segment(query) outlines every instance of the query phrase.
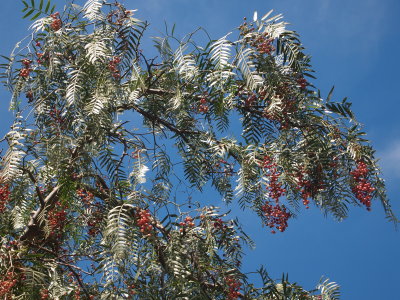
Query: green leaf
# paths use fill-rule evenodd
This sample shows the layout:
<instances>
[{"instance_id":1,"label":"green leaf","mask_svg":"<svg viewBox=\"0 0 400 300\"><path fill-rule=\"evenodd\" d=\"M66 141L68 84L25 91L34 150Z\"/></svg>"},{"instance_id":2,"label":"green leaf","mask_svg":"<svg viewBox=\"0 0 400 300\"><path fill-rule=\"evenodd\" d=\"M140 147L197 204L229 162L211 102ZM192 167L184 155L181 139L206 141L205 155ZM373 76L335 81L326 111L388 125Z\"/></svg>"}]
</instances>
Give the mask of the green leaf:
<instances>
[{"instance_id":1,"label":"green leaf","mask_svg":"<svg viewBox=\"0 0 400 300\"><path fill-rule=\"evenodd\" d=\"M41 0L40 0L39 9L40 10L42 10L43 6L43 2L45 1Z\"/></svg>"},{"instance_id":2,"label":"green leaf","mask_svg":"<svg viewBox=\"0 0 400 300\"><path fill-rule=\"evenodd\" d=\"M53 13L56 7L54 4L51 9L50 13Z\"/></svg>"},{"instance_id":3,"label":"green leaf","mask_svg":"<svg viewBox=\"0 0 400 300\"><path fill-rule=\"evenodd\" d=\"M8 57L3 55L0 55L0 57L1 57L9 61L10 61L12 60Z\"/></svg>"},{"instance_id":4,"label":"green leaf","mask_svg":"<svg viewBox=\"0 0 400 300\"><path fill-rule=\"evenodd\" d=\"M326 101L329 102L330 101L333 94L334 88L336 87L333 86L328 94Z\"/></svg>"},{"instance_id":5,"label":"green leaf","mask_svg":"<svg viewBox=\"0 0 400 300\"><path fill-rule=\"evenodd\" d=\"M50 0L48 0L47 4L45 8L45 12L47 15L51 4Z\"/></svg>"},{"instance_id":6,"label":"green leaf","mask_svg":"<svg viewBox=\"0 0 400 300\"><path fill-rule=\"evenodd\" d=\"M32 20L32 21L38 18L42 13L40 10L39 12L34 15L30 20Z\"/></svg>"},{"instance_id":7,"label":"green leaf","mask_svg":"<svg viewBox=\"0 0 400 300\"><path fill-rule=\"evenodd\" d=\"M31 7L34 8L35 7L35 3L34 0L31 0Z\"/></svg>"},{"instance_id":8,"label":"green leaf","mask_svg":"<svg viewBox=\"0 0 400 300\"><path fill-rule=\"evenodd\" d=\"M28 13L23 16L23 20L24 19L31 15L34 11L34 9L31 9Z\"/></svg>"},{"instance_id":9,"label":"green leaf","mask_svg":"<svg viewBox=\"0 0 400 300\"><path fill-rule=\"evenodd\" d=\"M28 5L26 1L22 0L23 3L26 8L28 7Z\"/></svg>"}]
</instances>

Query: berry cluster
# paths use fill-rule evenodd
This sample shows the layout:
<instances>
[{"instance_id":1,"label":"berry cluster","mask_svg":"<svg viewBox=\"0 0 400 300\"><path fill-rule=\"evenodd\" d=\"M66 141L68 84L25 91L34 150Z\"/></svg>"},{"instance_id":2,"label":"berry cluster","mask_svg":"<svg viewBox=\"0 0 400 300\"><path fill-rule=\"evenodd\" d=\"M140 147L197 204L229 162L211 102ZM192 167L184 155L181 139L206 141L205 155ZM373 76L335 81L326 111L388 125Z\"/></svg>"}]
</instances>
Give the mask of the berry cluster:
<instances>
[{"instance_id":1,"label":"berry cluster","mask_svg":"<svg viewBox=\"0 0 400 300\"><path fill-rule=\"evenodd\" d=\"M36 53L37 57L37 62L38 64L42 64L43 62L43 60L45 60L49 58L49 55L48 54L46 55L42 53L38 52Z\"/></svg>"},{"instance_id":2,"label":"berry cluster","mask_svg":"<svg viewBox=\"0 0 400 300\"><path fill-rule=\"evenodd\" d=\"M67 207L59 202L56 202L55 207L50 211L49 212L48 216L48 220L51 231L50 236L53 236L59 238L61 237L63 229L64 228L67 215L66 209Z\"/></svg>"},{"instance_id":3,"label":"berry cluster","mask_svg":"<svg viewBox=\"0 0 400 300\"><path fill-rule=\"evenodd\" d=\"M270 203L266 202L261 208L263 213L266 218L266 222L268 227L277 229L281 232L284 232L288 226L287 220L291 217L291 215L286 209L286 207L277 203L274 205ZM275 234L275 230L271 230L271 233Z\"/></svg>"},{"instance_id":4,"label":"berry cluster","mask_svg":"<svg viewBox=\"0 0 400 300\"><path fill-rule=\"evenodd\" d=\"M249 95L248 95L246 99L245 100L244 105L247 107L252 106L257 99L256 95L253 93Z\"/></svg>"},{"instance_id":5,"label":"berry cluster","mask_svg":"<svg viewBox=\"0 0 400 300\"><path fill-rule=\"evenodd\" d=\"M274 39L268 38L267 37L267 33L263 33L265 34L258 35L255 39L252 40L250 44L257 49L257 51L261 54L265 54L270 55L275 49L273 45L272 46L273 40Z\"/></svg>"},{"instance_id":6,"label":"berry cluster","mask_svg":"<svg viewBox=\"0 0 400 300\"><path fill-rule=\"evenodd\" d=\"M4 212L6 205L9 201L10 200L10 196L11 192L10 193L9 185L7 184L1 184L0 182L0 213Z\"/></svg>"},{"instance_id":7,"label":"berry cluster","mask_svg":"<svg viewBox=\"0 0 400 300\"><path fill-rule=\"evenodd\" d=\"M29 75L31 71L31 68L30 68L32 61L28 59L23 59L22 61L22 65L24 66L20 71L19 75L22 77L27 78Z\"/></svg>"},{"instance_id":8,"label":"berry cluster","mask_svg":"<svg viewBox=\"0 0 400 300\"><path fill-rule=\"evenodd\" d=\"M138 217L136 222L137 224L140 228L141 233L147 236L150 236L153 229L153 227L151 224L152 221L150 212L148 211L150 210L139 209L137 213L137 217Z\"/></svg>"},{"instance_id":9,"label":"berry cluster","mask_svg":"<svg viewBox=\"0 0 400 300\"><path fill-rule=\"evenodd\" d=\"M59 17L59 12L57 12L55 13L50 15L50 16L53 20L51 24L50 25L50 26L53 31L57 31L61 28L62 24L62 22L60 18Z\"/></svg>"},{"instance_id":10,"label":"berry cluster","mask_svg":"<svg viewBox=\"0 0 400 300\"><path fill-rule=\"evenodd\" d=\"M286 191L282 186L282 183L278 181L279 177L281 173L277 169L277 164L273 162L272 158L266 154L263 159L262 166L263 168L268 170L267 175L269 178L269 185L267 188L269 191L269 197L274 200L274 204L267 202L261 207L261 210L266 219L266 224L271 228L276 228L281 232L285 231L288 225L287 221L292 215L287 211L285 206L279 204L279 198L285 195ZM273 230L270 232L275 233L275 231Z\"/></svg>"},{"instance_id":11,"label":"berry cluster","mask_svg":"<svg viewBox=\"0 0 400 300\"><path fill-rule=\"evenodd\" d=\"M238 299L241 295L240 291L239 293L241 286L241 282L235 278L231 276L227 276L225 279L226 285L227 283L228 289L227 300L234 300Z\"/></svg>"},{"instance_id":12,"label":"berry cluster","mask_svg":"<svg viewBox=\"0 0 400 300\"><path fill-rule=\"evenodd\" d=\"M192 218L189 216L187 216L184 220L184 221L179 223L180 227L181 225L180 232L184 232L186 228L191 228L195 226L195 223L193 222L193 218Z\"/></svg>"},{"instance_id":13,"label":"berry cluster","mask_svg":"<svg viewBox=\"0 0 400 300\"><path fill-rule=\"evenodd\" d=\"M8 272L7 272L2 280L1 279L0 286L0 297L3 297L4 295L4 299L12 299L7 296L10 296L10 293L12 289L16 284L17 283L17 279L14 273L10 271Z\"/></svg>"},{"instance_id":14,"label":"berry cluster","mask_svg":"<svg viewBox=\"0 0 400 300\"><path fill-rule=\"evenodd\" d=\"M308 204L310 203L309 198L310 197L312 196L311 190L312 188L312 184L310 180L308 180L304 177L304 173L303 171L299 171L296 175L297 183L297 188L300 192L303 200L303 205L305 205L307 209L309 208Z\"/></svg>"},{"instance_id":15,"label":"berry cluster","mask_svg":"<svg viewBox=\"0 0 400 300\"><path fill-rule=\"evenodd\" d=\"M280 123L280 129L288 129L290 126L290 117L297 112L298 108L298 102L295 95L293 95L290 85L288 83L284 83L276 88L274 92L274 96L279 102L279 111L271 111L269 105L264 111L264 117L272 121L276 121Z\"/></svg>"},{"instance_id":16,"label":"berry cluster","mask_svg":"<svg viewBox=\"0 0 400 300\"><path fill-rule=\"evenodd\" d=\"M301 89L305 89L306 88L308 84L307 80L303 77L300 78L299 79L298 77L297 82Z\"/></svg>"},{"instance_id":17,"label":"berry cluster","mask_svg":"<svg viewBox=\"0 0 400 300\"><path fill-rule=\"evenodd\" d=\"M64 122L64 120L62 116L61 115L61 110L60 110L56 108L52 108L54 109L50 110L49 115L53 120L56 123L60 125L62 125Z\"/></svg>"},{"instance_id":18,"label":"berry cluster","mask_svg":"<svg viewBox=\"0 0 400 300\"><path fill-rule=\"evenodd\" d=\"M303 203L308 210L310 201L309 198L315 198L319 191L325 189L324 176L323 172L323 168L321 164L317 164L317 166L311 171L304 170L304 168L300 168L295 175L297 183L296 189L300 192L303 200Z\"/></svg>"},{"instance_id":19,"label":"berry cluster","mask_svg":"<svg viewBox=\"0 0 400 300\"><path fill-rule=\"evenodd\" d=\"M85 207L91 208L91 212L87 220L87 226L89 227L88 232L89 235L93 237L97 235L100 231L100 225L103 219L102 207L100 203L94 203L95 196L91 192L81 188L76 191L77 195L82 201Z\"/></svg>"},{"instance_id":20,"label":"berry cluster","mask_svg":"<svg viewBox=\"0 0 400 300\"><path fill-rule=\"evenodd\" d=\"M281 174L278 170L277 168L277 164L273 162L272 158L270 157L271 156L265 155L263 159L262 165L264 169L268 169L267 174L269 178L269 184L268 189L270 193L269 192L269 197L273 199L277 204L279 201L280 197L285 195L286 191L286 189L282 188L282 183L278 181L279 177Z\"/></svg>"},{"instance_id":21,"label":"berry cluster","mask_svg":"<svg viewBox=\"0 0 400 300\"><path fill-rule=\"evenodd\" d=\"M83 189L78 189L76 192L78 197L80 197L82 201L86 206L90 206L93 202L94 198L94 195L90 192Z\"/></svg>"},{"instance_id":22,"label":"berry cluster","mask_svg":"<svg viewBox=\"0 0 400 300\"><path fill-rule=\"evenodd\" d=\"M204 96L199 100L199 104L198 111L200 113L207 113L209 109L208 105L207 104L207 100L205 96Z\"/></svg>"},{"instance_id":23,"label":"berry cluster","mask_svg":"<svg viewBox=\"0 0 400 300\"><path fill-rule=\"evenodd\" d=\"M100 204L99 203L95 203L97 204L94 204L95 209L93 210L92 211L90 216L87 222L88 228L89 226L88 233L91 237L92 235L92 237L97 235L101 231L100 226L103 220L103 214L102 212L103 210Z\"/></svg>"},{"instance_id":24,"label":"berry cluster","mask_svg":"<svg viewBox=\"0 0 400 300\"><path fill-rule=\"evenodd\" d=\"M365 162L361 161L357 161L357 165L356 169L350 172L355 182L354 186L352 188L352 192L361 203L367 207L367 210L370 210L371 205L372 193L376 190L367 179L369 171Z\"/></svg>"},{"instance_id":25,"label":"berry cluster","mask_svg":"<svg viewBox=\"0 0 400 300\"><path fill-rule=\"evenodd\" d=\"M40 299L43 300L49 299L49 290L47 289L41 289L40 292Z\"/></svg>"},{"instance_id":26,"label":"berry cluster","mask_svg":"<svg viewBox=\"0 0 400 300\"><path fill-rule=\"evenodd\" d=\"M76 288L74 292L74 299L77 300L81 299L81 292L79 288Z\"/></svg>"},{"instance_id":27,"label":"berry cluster","mask_svg":"<svg viewBox=\"0 0 400 300\"><path fill-rule=\"evenodd\" d=\"M107 15L107 19L109 23L119 26L122 26L125 20L129 18L133 13L133 11L125 9L120 3L115 3L114 5L118 8L114 10L113 10ZM115 21L114 19L115 17Z\"/></svg>"},{"instance_id":28,"label":"berry cluster","mask_svg":"<svg viewBox=\"0 0 400 300\"><path fill-rule=\"evenodd\" d=\"M116 79L120 78L121 77L120 72L118 68L118 65L121 61L120 57L116 56L108 63L108 67L111 72L112 72L112 76Z\"/></svg>"},{"instance_id":29,"label":"berry cluster","mask_svg":"<svg viewBox=\"0 0 400 300\"><path fill-rule=\"evenodd\" d=\"M224 225L224 221L220 218L216 218L218 219L215 219L213 224L214 228L220 230L228 227L226 226L228 225Z\"/></svg>"}]
</instances>

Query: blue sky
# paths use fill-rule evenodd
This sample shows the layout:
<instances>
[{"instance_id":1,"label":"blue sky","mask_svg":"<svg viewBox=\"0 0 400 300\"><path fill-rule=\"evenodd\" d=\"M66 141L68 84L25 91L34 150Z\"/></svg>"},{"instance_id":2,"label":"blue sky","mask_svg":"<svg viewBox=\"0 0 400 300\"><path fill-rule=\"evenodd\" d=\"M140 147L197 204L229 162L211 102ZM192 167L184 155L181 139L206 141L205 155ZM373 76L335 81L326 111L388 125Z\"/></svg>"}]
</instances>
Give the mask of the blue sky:
<instances>
[{"instance_id":1,"label":"blue sky","mask_svg":"<svg viewBox=\"0 0 400 300\"><path fill-rule=\"evenodd\" d=\"M397 56L400 51L400 0L262 0L151 0L141 1L125 0L126 7L139 9L137 16L150 21L151 25L148 36L163 32L165 20L170 25L176 23L177 32L183 34L194 30L200 26L205 27L213 38L219 38L240 24L244 16L251 18L256 9L260 16L272 9L277 13L282 13L293 29L300 33L304 45L311 56L317 79L314 83L326 95L334 84L336 100L347 96L353 103L353 109L359 120L365 124L365 128L377 151L387 183L389 196L395 212L400 216L399 188L400 176L400 101L398 93L400 61ZM257 247L245 261L245 266L256 268L263 262L272 277L279 278L283 272L288 272L290 278L310 289L314 287L322 274L342 285L342 299L400 299L396 292L400 276L400 233L395 231L393 226L384 219L383 211L378 203L374 203L372 213L361 209L352 209L348 219L340 223L335 222L330 218L325 218L314 208L300 214L299 218L292 221L287 231L283 234L272 235L261 229L259 221L244 212L242 216L249 234L255 238ZM0 54L8 55L16 42L26 34L29 22L22 20L20 0L2 0L0 4ZM0 92L0 135L5 133L11 120L8 110L9 94L1 87ZM64 1L53 1L61 7Z\"/></svg>"}]
</instances>

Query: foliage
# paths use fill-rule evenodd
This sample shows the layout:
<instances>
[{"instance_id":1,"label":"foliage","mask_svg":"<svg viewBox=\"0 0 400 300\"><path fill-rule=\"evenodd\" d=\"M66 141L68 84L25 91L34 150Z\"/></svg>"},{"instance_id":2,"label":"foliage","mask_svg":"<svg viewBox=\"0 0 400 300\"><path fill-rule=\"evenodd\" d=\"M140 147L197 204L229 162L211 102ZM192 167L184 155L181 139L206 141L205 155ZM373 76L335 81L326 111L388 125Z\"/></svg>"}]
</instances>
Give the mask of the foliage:
<instances>
[{"instance_id":1,"label":"foliage","mask_svg":"<svg viewBox=\"0 0 400 300\"><path fill-rule=\"evenodd\" d=\"M135 10L127 10L121 3L89 0L82 7L73 3L66 6L64 12L55 12L50 1L23 1L25 16L33 19L31 39L22 41L3 65L2 79L12 93L11 107L15 115L15 122L6 137L8 149L2 159L0 174L0 230L2 238L0 261L1 295L8 299L324 299L338 299L338 285L323 279L315 291L307 291L284 276L279 283L271 279L262 267L259 271L261 286L257 286L240 268L246 247L254 244L243 231L239 222L216 207L219 199L209 200L210 204L192 202L179 194L182 189L204 191L214 187L226 203L237 202L244 209L251 209L272 232L285 231L303 203L307 208L312 205L340 220L347 216L349 204L371 209L372 198L380 200L389 218L396 221L391 211L374 153L354 116L346 99L341 102L331 101L332 91L325 100L309 81L313 72L297 34L287 29L280 16L265 15L262 19L244 23L236 30L203 46L198 45L195 32L180 40L174 36L174 31L153 39L160 58L149 58L141 51L141 42L148 24L135 18Z\"/></svg>"}]
</instances>

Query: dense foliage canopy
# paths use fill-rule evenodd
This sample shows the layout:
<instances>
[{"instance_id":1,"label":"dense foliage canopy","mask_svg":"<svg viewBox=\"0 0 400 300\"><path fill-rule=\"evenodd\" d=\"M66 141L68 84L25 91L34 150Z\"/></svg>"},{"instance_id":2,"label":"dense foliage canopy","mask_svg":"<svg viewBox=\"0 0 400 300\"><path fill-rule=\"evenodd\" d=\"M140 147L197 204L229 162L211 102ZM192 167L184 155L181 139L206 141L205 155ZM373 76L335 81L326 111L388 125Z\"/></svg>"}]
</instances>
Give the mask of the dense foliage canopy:
<instances>
[{"instance_id":1,"label":"dense foliage canopy","mask_svg":"<svg viewBox=\"0 0 400 300\"><path fill-rule=\"evenodd\" d=\"M143 52L141 45L148 23L137 19L135 10L127 10L121 3L90 0L82 7L73 2L57 13L49 1L23 1L25 16L34 19L29 36L20 42L3 66L2 77L12 93L11 108L16 118L4 140L9 144L2 157L0 175L0 296L9 299L337 299L338 286L324 279L315 291L307 291L285 278L278 284L261 267L258 281L240 269L246 247L254 245L236 219L217 207L222 200L208 191L215 188L226 204L238 203L241 208L252 210L269 233L284 232L290 224L290 219L304 208L317 208L339 220L347 216L349 204L371 210L373 199L379 199L389 218L396 221L385 195L385 189L374 155L346 99L339 102L332 101L332 91L325 100L310 82L313 71L297 34L287 29L280 16L266 15L244 23L223 37L200 45L197 31L179 40L171 30L153 40L158 55L150 57ZM208 194L207 203L193 199L181 192L195 189Z\"/></svg>"}]
</instances>

